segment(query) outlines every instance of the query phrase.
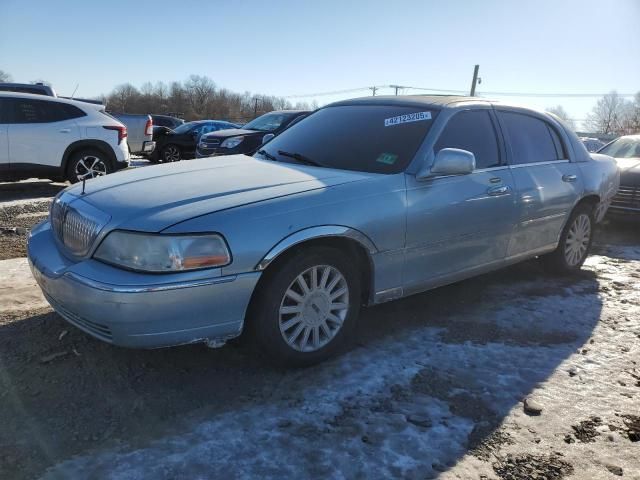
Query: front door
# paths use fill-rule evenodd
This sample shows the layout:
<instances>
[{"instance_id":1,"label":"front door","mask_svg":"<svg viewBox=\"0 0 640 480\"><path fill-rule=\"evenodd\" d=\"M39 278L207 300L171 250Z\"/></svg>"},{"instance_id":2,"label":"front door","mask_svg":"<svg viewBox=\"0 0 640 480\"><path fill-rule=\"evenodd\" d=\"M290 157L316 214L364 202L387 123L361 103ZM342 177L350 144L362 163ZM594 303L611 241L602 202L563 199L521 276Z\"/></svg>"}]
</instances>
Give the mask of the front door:
<instances>
[{"instance_id":1,"label":"front door","mask_svg":"<svg viewBox=\"0 0 640 480\"><path fill-rule=\"evenodd\" d=\"M570 162L566 146L557 128L540 117L515 111L499 110L497 114L507 141L509 160L517 192L518 218L516 228L508 250L508 258L550 249L556 245L560 234L570 212L580 196L583 186L578 165Z\"/></svg>"},{"instance_id":2,"label":"front door","mask_svg":"<svg viewBox=\"0 0 640 480\"><path fill-rule=\"evenodd\" d=\"M408 210L404 284L408 291L439 283L447 278L501 263L505 257L516 216L514 184L510 169L503 160L497 137L491 108L459 111L448 122L434 147L435 153L444 148L460 148L474 153L476 160L476 170L468 175L437 177L420 181L412 176L407 176L407 194Z\"/></svg>"}]
</instances>

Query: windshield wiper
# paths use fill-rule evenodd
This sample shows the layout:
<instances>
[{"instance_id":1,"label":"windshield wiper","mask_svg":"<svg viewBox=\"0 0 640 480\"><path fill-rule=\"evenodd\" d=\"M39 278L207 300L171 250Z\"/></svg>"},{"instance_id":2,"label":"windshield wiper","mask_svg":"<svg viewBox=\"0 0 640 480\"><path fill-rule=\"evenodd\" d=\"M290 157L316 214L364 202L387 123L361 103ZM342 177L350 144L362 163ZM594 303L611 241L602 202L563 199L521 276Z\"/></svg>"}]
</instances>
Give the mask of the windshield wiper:
<instances>
[{"instance_id":1,"label":"windshield wiper","mask_svg":"<svg viewBox=\"0 0 640 480\"><path fill-rule=\"evenodd\" d=\"M299 153L294 153L281 150L278 150L278 154L282 156L292 158L302 163L309 165L323 167L325 166Z\"/></svg>"},{"instance_id":2,"label":"windshield wiper","mask_svg":"<svg viewBox=\"0 0 640 480\"><path fill-rule=\"evenodd\" d=\"M278 159L274 156L268 153L266 150L262 149L257 152L257 153L264 156L266 158L273 161L278 161Z\"/></svg>"}]
</instances>

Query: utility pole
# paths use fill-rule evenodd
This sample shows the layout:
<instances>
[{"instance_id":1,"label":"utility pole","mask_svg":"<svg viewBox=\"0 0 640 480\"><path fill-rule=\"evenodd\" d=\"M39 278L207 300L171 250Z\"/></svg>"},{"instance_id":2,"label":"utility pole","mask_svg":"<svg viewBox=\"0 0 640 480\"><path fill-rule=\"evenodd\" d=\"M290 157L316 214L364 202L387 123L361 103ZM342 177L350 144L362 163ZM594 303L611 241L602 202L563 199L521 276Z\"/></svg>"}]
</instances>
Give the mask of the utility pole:
<instances>
[{"instance_id":1,"label":"utility pole","mask_svg":"<svg viewBox=\"0 0 640 480\"><path fill-rule=\"evenodd\" d=\"M388 86L395 89L395 94L397 97L398 93L398 90L404 87L397 85L390 85Z\"/></svg>"},{"instance_id":2,"label":"utility pole","mask_svg":"<svg viewBox=\"0 0 640 480\"><path fill-rule=\"evenodd\" d=\"M373 87L369 87L370 90L372 90L372 96L376 96L376 92L378 89L378 87L374 86Z\"/></svg>"},{"instance_id":3,"label":"utility pole","mask_svg":"<svg viewBox=\"0 0 640 480\"><path fill-rule=\"evenodd\" d=\"M258 98L256 97L254 100L254 117L258 116L257 115Z\"/></svg>"},{"instance_id":4,"label":"utility pole","mask_svg":"<svg viewBox=\"0 0 640 480\"><path fill-rule=\"evenodd\" d=\"M478 83L478 79L479 65L475 65L474 69L473 78L470 91L470 96L475 96L475 92L477 83Z\"/></svg>"}]
</instances>

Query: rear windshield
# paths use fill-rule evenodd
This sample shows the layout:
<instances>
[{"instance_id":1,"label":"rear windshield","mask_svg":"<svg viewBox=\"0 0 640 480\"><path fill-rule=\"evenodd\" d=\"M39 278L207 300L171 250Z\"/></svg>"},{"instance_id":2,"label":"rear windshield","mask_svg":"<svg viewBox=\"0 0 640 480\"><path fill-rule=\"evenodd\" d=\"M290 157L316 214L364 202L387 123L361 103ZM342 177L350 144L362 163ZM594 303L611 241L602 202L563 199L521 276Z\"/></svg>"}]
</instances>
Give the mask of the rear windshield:
<instances>
[{"instance_id":1,"label":"rear windshield","mask_svg":"<svg viewBox=\"0 0 640 480\"><path fill-rule=\"evenodd\" d=\"M424 107L379 105L348 105L328 107L317 111L289 128L265 145L264 150L268 155L256 154L262 158L270 156L284 162L317 164L324 167L384 174L398 173L406 169L429 130L438 111ZM292 157L281 152L297 155L298 159Z\"/></svg>"},{"instance_id":2,"label":"rear windshield","mask_svg":"<svg viewBox=\"0 0 640 480\"><path fill-rule=\"evenodd\" d=\"M624 138L620 138L603 147L598 153L604 154L618 158L631 158L640 157L640 139Z\"/></svg>"}]
</instances>

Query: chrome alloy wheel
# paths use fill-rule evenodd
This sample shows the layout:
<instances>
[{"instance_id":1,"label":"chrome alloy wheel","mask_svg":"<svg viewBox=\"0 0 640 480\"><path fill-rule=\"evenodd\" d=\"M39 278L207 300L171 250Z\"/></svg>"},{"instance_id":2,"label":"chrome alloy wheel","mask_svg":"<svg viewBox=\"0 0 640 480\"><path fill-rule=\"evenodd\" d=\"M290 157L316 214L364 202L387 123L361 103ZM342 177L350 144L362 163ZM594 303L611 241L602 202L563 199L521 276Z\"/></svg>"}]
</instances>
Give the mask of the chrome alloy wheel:
<instances>
[{"instance_id":1,"label":"chrome alloy wheel","mask_svg":"<svg viewBox=\"0 0 640 480\"><path fill-rule=\"evenodd\" d=\"M75 165L75 174L78 180L80 181L93 178L107 174L107 167L104 161L100 158L94 155L84 155Z\"/></svg>"},{"instance_id":2,"label":"chrome alloy wheel","mask_svg":"<svg viewBox=\"0 0 640 480\"><path fill-rule=\"evenodd\" d=\"M564 252L566 261L569 266L573 267L579 264L583 259L587 252L591 236L591 220L589 216L583 213L577 216L574 220L570 228L566 238Z\"/></svg>"},{"instance_id":3,"label":"chrome alloy wheel","mask_svg":"<svg viewBox=\"0 0 640 480\"><path fill-rule=\"evenodd\" d=\"M349 291L346 279L339 270L334 267L326 265L317 265L306 270L297 276L291 283L284 294L279 310L279 329L284 340L292 348L301 352L314 352L325 346L334 338L341 328L349 310Z\"/></svg>"},{"instance_id":4,"label":"chrome alloy wheel","mask_svg":"<svg viewBox=\"0 0 640 480\"><path fill-rule=\"evenodd\" d=\"M176 146L170 145L163 150L163 160L166 162L176 162L180 160L180 152L178 148Z\"/></svg>"}]
</instances>

